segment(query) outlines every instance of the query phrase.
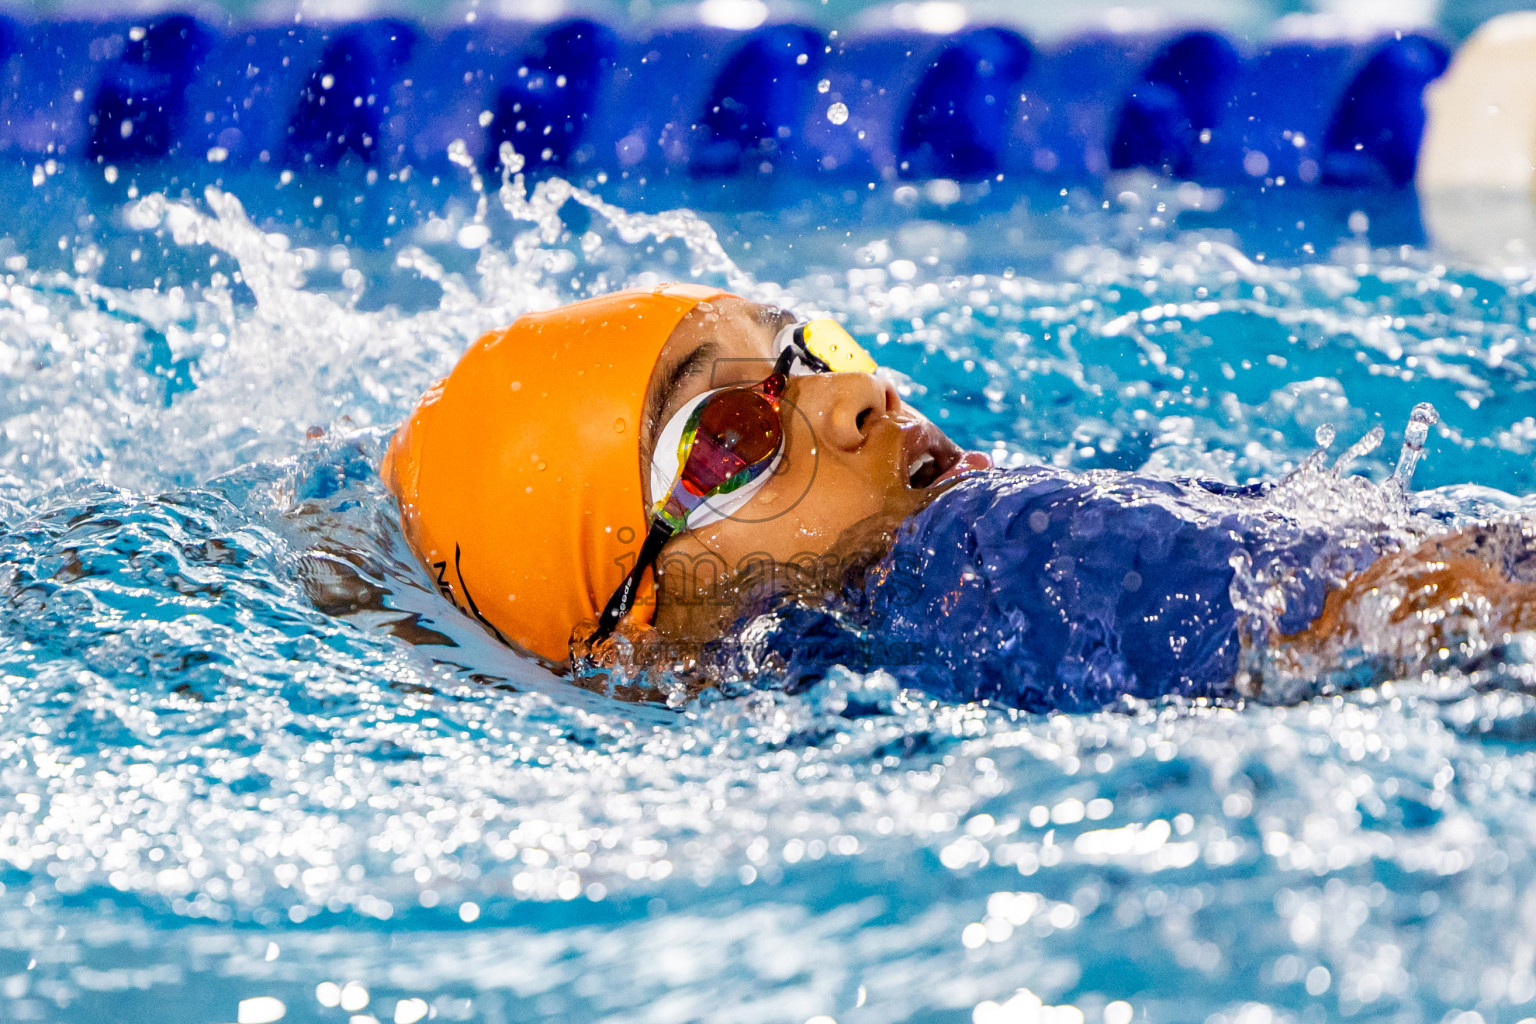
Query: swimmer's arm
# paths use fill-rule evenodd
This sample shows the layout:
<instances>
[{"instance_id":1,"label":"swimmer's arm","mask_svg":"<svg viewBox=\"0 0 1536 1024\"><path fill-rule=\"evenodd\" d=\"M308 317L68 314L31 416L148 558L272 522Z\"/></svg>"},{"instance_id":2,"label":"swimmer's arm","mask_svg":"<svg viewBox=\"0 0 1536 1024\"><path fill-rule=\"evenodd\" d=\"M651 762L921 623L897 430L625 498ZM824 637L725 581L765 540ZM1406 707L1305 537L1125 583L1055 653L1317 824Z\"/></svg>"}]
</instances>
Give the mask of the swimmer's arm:
<instances>
[{"instance_id":1,"label":"swimmer's arm","mask_svg":"<svg viewBox=\"0 0 1536 1024\"><path fill-rule=\"evenodd\" d=\"M1326 596L1323 612L1304 631L1275 638L1276 653L1299 670L1325 670L1360 655L1385 660L1395 674L1420 672L1434 660L1468 661L1507 642L1513 634L1536 629L1536 538L1517 522L1475 526L1383 557L1366 570Z\"/></svg>"}]
</instances>

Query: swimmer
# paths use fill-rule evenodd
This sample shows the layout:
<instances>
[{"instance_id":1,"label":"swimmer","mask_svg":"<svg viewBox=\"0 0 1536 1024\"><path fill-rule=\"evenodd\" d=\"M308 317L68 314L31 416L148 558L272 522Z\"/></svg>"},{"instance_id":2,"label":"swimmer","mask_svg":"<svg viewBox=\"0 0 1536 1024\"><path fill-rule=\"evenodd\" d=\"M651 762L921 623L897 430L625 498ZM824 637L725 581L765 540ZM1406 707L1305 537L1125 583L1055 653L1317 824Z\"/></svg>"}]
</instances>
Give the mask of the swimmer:
<instances>
[{"instance_id":1,"label":"swimmer","mask_svg":"<svg viewBox=\"0 0 1536 1024\"><path fill-rule=\"evenodd\" d=\"M1360 673L1362 663L1403 675L1457 650L1472 659L1536 624L1536 534L1530 524L1497 524L1411 545L1383 531L1342 540L1286 519L1249 489L1101 471L1076 475L1041 467L995 470L986 454L963 450L903 399L855 340L830 320L799 321L788 312L700 286L675 285L610 294L523 318L473 345L448 377L431 387L391 442L382 470L410 546L444 596L510 648L621 696L658 700L657 679L685 680L684 693L724 681L796 686L837 666L883 670L944 700L988 700L1033 711L1093 709L1134 697L1282 698L1287 674ZM1384 639L1381 622L1420 624L1418 641Z\"/></svg>"}]
</instances>

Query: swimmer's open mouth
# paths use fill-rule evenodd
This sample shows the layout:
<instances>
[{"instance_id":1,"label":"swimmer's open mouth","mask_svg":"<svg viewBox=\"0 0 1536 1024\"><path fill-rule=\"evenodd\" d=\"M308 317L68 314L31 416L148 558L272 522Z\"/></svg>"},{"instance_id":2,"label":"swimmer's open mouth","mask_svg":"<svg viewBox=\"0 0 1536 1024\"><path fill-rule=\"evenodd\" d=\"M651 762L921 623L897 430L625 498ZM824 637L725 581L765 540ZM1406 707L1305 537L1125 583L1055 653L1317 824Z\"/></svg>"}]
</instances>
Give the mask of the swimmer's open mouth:
<instances>
[{"instance_id":1,"label":"swimmer's open mouth","mask_svg":"<svg viewBox=\"0 0 1536 1024\"><path fill-rule=\"evenodd\" d=\"M913 489L925 489L965 472L990 467L990 461L984 454L962 450L932 423L922 420L903 426L903 448L908 486Z\"/></svg>"},{"instance_id":2,"label":"swimmer's open mouth","mask_svg":"<svg viewBox=\"0 0 1536 1024\"><path fill-rule=\"evenodd\" d=\"M930 486L958 460L958 454L924 452L908 468L908 486L914 489L922 489Z\"/></svg>"}]
</instances>

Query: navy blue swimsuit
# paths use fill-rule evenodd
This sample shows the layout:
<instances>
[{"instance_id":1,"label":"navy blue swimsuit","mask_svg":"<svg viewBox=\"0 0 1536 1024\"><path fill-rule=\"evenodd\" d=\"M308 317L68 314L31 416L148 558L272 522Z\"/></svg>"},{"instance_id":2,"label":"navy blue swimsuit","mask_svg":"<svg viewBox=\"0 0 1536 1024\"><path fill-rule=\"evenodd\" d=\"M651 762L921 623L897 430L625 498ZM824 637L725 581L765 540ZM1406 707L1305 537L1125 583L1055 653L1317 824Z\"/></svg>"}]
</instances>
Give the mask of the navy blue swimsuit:
<instances>
[{"instance_id":1,"label":"navy blue swimsuit","mask_svg":"<svg viewBox=\"0 0 1536 1024\"><path fill-rule=\"evenodd\" d=\"M1342 549L1320 530L1306 531L1238 489L1109 473L1077 476L1042 468L985 472L961 481L900 527L893 549L837 598L820 605L785 600L740 622L734 635L749 638L730 658L733 669L770 673L790 685L820 676L833 665L891 670L902 682L945 700L989 700L1032 711L1096 709L1114 704L1124 695L1140 698L1231 696L1244 639L1301 630L1317 616L1330 585L1369 564L1379 552L1366 548ZM1272 614L1251 614L1262 593Z\"/></svg>"}]
</instances>

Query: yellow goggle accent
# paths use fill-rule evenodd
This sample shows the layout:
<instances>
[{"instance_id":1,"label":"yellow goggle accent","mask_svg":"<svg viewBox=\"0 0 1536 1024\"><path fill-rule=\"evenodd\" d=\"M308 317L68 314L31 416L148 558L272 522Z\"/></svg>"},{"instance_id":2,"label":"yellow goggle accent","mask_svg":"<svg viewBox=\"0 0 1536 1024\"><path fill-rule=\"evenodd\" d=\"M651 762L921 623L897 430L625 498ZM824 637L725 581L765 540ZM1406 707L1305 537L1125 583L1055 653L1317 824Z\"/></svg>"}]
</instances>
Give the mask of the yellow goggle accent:
<instances>
[{"instance_id":1,"label":"yellow goggle accent","mask_svg":"<svg viewBox=\"0 0 1536 1024\"><path fill-rule=\"evenodd\" d=\"M788 326L780 336L780 350L789 345L794 345L824 365L818 367L812 361L811 368L817 371L873 373L878 367L873 358L842 326L832 319L823 318Z\"/></svg>"}]
</instances>

